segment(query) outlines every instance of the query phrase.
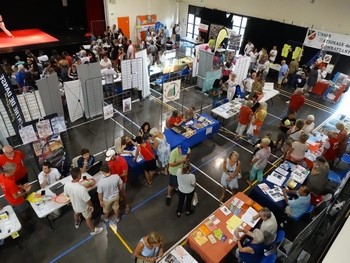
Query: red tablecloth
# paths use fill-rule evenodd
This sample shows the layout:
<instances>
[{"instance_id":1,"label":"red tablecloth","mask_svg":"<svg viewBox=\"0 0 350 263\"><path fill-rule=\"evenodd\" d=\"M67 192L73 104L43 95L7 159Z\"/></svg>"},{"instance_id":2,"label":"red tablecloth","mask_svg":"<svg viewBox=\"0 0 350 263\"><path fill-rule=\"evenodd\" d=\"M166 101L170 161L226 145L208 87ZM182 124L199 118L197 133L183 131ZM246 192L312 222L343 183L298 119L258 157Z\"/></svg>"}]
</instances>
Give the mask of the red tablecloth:
<instances>
[{"instance_id":1,"label":"red tablecloth","mask_svg":"<svg viewBox=\"0 0 350 263\"><path fill-rule=\"evenodd\" d=\"M188 239L191 248L207 263L217 263L221 262L230 251L236 246L237 242L234 242L230 244L228 242L229 239L232 239L232 235L226 227L226 222L234 215L231 213L225 217L224 213L219 209L212 213L214 215L221 221L217 226L228 238L223 242L216 239L218 241L213 245L209 240L201 246L197 243L191 235L194 232L198 230L198 226L189 234ZM231 203L234 197L238 198L256 210L259 211L262 207L247 196L239 191L237 194L228 200L225 204L227 206ZM243 208L239 216L241 218L245 212ZM208 221L207 217L199 226ZM247 224L246 229L249 230L252 228Z\"/></svg>"},{"instance_id":2,"label":"red tablecloth","mask_svg":"<svg viewBox=\"0 0 350 263\"><path fill-rule=\"evenodd\" d=\"M315 86L312 88L311 92L320 96L322 96L326 91L329 85L329 82L326 82L320 81L318 82L317 82Z\"/></svg>"}]
</instances>

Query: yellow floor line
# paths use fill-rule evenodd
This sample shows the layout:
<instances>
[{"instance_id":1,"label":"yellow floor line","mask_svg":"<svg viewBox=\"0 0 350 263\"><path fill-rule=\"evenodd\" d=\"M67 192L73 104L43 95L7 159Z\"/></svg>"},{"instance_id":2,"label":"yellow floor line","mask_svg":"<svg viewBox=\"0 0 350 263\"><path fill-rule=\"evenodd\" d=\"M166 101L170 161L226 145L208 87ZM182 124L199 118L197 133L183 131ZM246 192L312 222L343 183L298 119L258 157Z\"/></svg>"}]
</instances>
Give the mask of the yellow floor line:
<instances>
[{"instance_id":1,"label":"yellow floor line","mask_svg":"<svg viewBox=\"0 0 350 263\"><path fill-rule=\"evenodd\" d=\"M111 223L109 226L111 229L119 239L121 242L126 248L129 252L131 255L133 252L126 242L124 240L119 234L117 231L117 230L114 224Z\"/></svg>"}]
</instances>

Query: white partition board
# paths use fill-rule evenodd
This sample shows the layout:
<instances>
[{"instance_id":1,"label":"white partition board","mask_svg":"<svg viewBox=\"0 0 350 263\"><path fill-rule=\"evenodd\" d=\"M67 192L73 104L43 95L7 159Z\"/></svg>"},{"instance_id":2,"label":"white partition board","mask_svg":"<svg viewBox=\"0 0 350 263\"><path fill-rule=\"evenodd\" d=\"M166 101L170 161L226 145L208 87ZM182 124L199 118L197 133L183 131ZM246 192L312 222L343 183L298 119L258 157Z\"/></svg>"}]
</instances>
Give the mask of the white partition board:
<instances>
[{"instance_id":1,"label":"white partition board","mask_svg":"<svg viewBox=\"0 0 350 263\"><path fill-rule=\"evenodd\" d=\"M70 121L73 122L83 117L84 115L84 101L83 97L81 84L80 80L75 80L73 81L65 82L64 84L65 94L66 94L68 110L70 118Z\"/></svg>"}]
</instances>

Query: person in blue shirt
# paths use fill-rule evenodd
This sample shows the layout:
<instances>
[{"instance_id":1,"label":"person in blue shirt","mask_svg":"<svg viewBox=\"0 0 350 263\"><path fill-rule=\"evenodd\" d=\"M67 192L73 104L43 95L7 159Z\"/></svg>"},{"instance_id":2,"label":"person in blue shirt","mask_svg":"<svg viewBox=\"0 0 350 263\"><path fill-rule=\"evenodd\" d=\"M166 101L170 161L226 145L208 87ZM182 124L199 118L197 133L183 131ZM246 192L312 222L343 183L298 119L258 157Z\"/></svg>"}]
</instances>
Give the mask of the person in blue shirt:
<instances>
[{"instance_id":1,"label":"person in blue shirt","mask_svg":"<svg viewBox=\"0 0 350 263\"><path fill-rule=\"evenodd\" d=\"M287 204L287 206L285 209L285 213L293 217L297 217L306 212L310 205L311 196L310 195L310 189L306 186L301 186L298 191L294 190L289 190L286 188L282 189L283 195L285 200ZM291 194L299 196L298 197L297 199L289 200L287 194Z\"/></svg>"},{"instance_id":2,"label":"person in blue shirt","mask_svg":"<svg viewBox=\"0 0 350 263\"><path fill-rule=\"evenodd\" d=\"M90 154L89 150L84 148L84 149L81 150L81 154L82 156L78 159L77 164L78 162L78 166L80 169L82 174L83 173L85 172L94 164L95 160L94 156Z\"/></svg>"},{"instance_id":3,"label":"person in blue shirt","mask_svg":"<svg viewBox=\"0 0 350 263\"><path fill-rule=\"evenodd\" d=\"M235 238L237 239L237 243L238 247L236 251L236 257L240 262L247 263L259 263L263 260L264 254L264 236L260 229L256 229L252 232L248 231L246 235L249 236L248 240L249 241L241 243L241 238L239 234L239 232L243 232L243 230L238 228L234 231Z\"/></svg>"},{"instance_id":4,"label":"person in blue shirt","mask_svg":"<svg viewBox=\"0 0 350 263\"><path fill-rule=\"evenodd\" d=\"M280 92L282 81L283 83L283 79L288 75L288 65L287 65L285 60L282 60L281 63L281 67L278 74L278 84L277 88Z\"/></svg>"},{"instance_id":5,"label":"person in blue shirt","mask_svg":"<svg viewBox=\"0 0 350 263\"><path fill-rule=\"evenodd\" d=\"M22 89L25 85L25 74L26 74L24 66L21 64L19 65L18 66L18 72L16 74L16 80L18 88Z\"/></svg>"}]
</instances>

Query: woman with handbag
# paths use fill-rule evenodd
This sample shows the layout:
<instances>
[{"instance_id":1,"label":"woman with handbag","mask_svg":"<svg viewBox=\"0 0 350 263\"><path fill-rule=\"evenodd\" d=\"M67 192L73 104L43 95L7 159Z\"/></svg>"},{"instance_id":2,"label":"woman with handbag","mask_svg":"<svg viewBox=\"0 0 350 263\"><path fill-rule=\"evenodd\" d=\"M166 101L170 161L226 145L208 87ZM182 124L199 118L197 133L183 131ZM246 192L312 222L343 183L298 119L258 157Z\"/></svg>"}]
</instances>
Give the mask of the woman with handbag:
<instances>
[{"instance_id":1,"label":"woman with handbag","mask_svg":"<svg viewBox=\"0 0 350 263\"><path fill-rule=\"evenodd\" d=\"M195 191L196 180L195 175L190 173L190 170L191 166L189 161L186 161L183 166L183 168L178 169L177 173L178 189L179 199L176 213L178 217L180 217L182 212L183 206L186 198L185 210L187 216L192 214L195 210L191 210L191 207L192 201Z\"/></svg>"},{"instance_id":2,"label":"woman with handbag","mask_svg":"<svg viewBox=\"0 0 350 263\"><path fill-rule=\"evenodd\" d=\"M140 136L136 136L136 140L139 145L136 151L135 158L133 158L133 162L137 162L136 161L140 153L143 157L145 161L144 165L144 169L146 181L146 186L151 186L153 182L153 177L155 172L157 168L156 159L152 149L149 142L148 143L149 138L142 138L142 140Z\"/></svg>"},{"instance_id":3,"label":"woman with handbag","mask_svg":"<svg viewBox=\"0 0 350 263\"><path fill-rule=\"evenodd\" d=\"M150 263L156 262L157 259L162 257L163 255L163 238L156 232L151 232L148 236L142 237L140 241L139 241L135 250L134 249L135 262L138 263L147 263L152 262Z\"/></svg>"},{"instance_id":4,"label":"woman with handbag","mask_svg":"<svg viewBox=\"0 0 350 263\"><path fill-rule=\"evenodd\" d=\"M265 102L261 102L258 110L254 113L252 123L251 121L251 125L253 128L253 133L252 135L247 132L248 143L249 142L255 144L258 139L259 133L260 133L260 129L267 115L267 103Z\"/></svg>"},{"instance_id":5,"label":"woman with handbag","mask_svg":"<svg viewBox=\"0 0 350 263\"><path fill-rule=\"evenodd\" d=\"M171 147L170 149L170 144L167 142L166 137L162 132L159 132L158 128L155 127L150 130L150 135L152 136L153 142L152 147L157 153L158 159L160 163L160 167L164 168L163 169L163 174L166 175L168 174L168 169L170 157Z\"/></svg>"},{"instance_id":6,"label":"woman with handbag","mask_svg":"<svg viewBox=\"0 0 350 263\"><path fill-rule=\"evenodd\" d=\"M233 151L229 156L229 158L224 159L223 168L223 172L221 178L222 191L221 196L219 200L220 200L221 203L223 201L225 197L226 189L228 188L232 191L232 195L236 194L235 193L234 189L238 189L239 185L238 186L238 181L241 177L240 171L241 167L240 161L238 160L239 158L239 153L235 151Z\"/></svg>"}]
</instances>

